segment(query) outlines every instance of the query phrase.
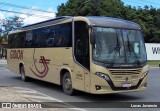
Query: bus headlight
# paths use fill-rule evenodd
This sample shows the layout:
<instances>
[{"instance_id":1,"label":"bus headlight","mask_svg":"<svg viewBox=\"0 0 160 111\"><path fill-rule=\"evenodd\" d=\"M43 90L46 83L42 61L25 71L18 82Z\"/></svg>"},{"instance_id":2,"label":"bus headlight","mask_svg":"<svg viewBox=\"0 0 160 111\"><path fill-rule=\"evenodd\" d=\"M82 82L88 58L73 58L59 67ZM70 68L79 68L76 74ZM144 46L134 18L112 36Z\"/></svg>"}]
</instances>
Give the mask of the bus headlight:
<instances>
[{"instance_id":1,"label":"bus headlight","mask_svg":"<svg viewBox=\"0 0 160 111\"><path fill-rule=\"evenodd\" d=\"M147 71L141 75L141 79L147 76L147 75L149 71Z\"/></svg>"},{"instance_id":2,"label":"bus headlight","mask_svg":"<svg viewBox=\"0 0 160 111\"><path fill-rule=\"evenodd\" d=\"M106 74L104 74L100 72L96 72L95 75L96 75L106 80L106 81L110 81L110 79L108 75Z\"/></svg>"}]
</instances>

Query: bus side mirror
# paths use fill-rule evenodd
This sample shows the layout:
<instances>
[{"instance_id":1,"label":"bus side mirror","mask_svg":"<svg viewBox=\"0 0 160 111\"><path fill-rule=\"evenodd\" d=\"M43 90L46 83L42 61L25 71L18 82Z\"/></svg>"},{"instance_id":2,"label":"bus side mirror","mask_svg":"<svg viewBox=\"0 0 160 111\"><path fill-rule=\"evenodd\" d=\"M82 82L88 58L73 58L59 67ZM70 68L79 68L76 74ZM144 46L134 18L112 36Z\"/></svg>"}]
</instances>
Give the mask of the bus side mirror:
<instances>
[{"instance_id":1,"label":"bus side mirror","mask_svg":"<svg viewBox=\"0 0 160 111\"><path fill-rule=\"evenodd\" d=\"M95 43L95 34L96 33L92 32L90 34L90 42L93 46Z\"/></svg>"}]
</instances>

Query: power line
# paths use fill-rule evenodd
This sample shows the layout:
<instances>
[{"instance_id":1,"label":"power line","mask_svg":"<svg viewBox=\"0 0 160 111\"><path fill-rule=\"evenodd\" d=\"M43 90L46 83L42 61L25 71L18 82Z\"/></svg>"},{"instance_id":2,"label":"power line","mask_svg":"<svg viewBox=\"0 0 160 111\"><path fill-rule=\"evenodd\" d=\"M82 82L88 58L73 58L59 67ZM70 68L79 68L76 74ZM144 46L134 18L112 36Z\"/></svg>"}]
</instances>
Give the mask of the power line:
<instances>
[{"instance_id":1,"label":"power line","mask_svg":"<svg viewBox=\"0 0 160 111\"><path fill-rule=\"evenodd\" d=\"M0 4L1 9L2 7L6 7Z\"/></svg>"},{"instance_id":2,"label":"power line","mask_svg":"<svg viewBox=\"0 0 160 111\"><path fill-rule=\"evenodd\" d=\"M0 2L1 5L13 7L24 9L38 11L48 13L52 13L54 12L44 10L36 9L34 9L30 7L22 6L14 4L4 2Z\"/></svg>"},{"instance_id":3,"label":"power line","mask_svg":"<svg viewBox=\"0 0 160 111\"><path fill-rule=\"evenodd\" d=\"M28 3L28 1L27 0L18 0L18 3L20 3L20 4L23 3L23 4ZM35 0L33 1L33 0L32 1L29 1L29 3L31 3L31 4L35 4L35 1L37 6L37 1L39 1L39 0ZM48 4L52 6L52 3L56 2L54 0L51 0L51 2L50 2L51 4ZM48 5L45 4L43 4L43 6L47 6L48 7ZM47 2L47 0L44 1ZM0 0L3 1L3 0ZM4 1L5 1L5 0Z\"/></svg>"},{"instance_id":4,"label":"power line","mask_svg":"<svg viewBox=\"0 0 160 111\"><path fill-rule=\"evenodd\" d=\"M45 18L50 19L52 18L48 16L36 15L28 13L19 12L6 10L0 9L0 11L5 12L14 13L19 14L23 14L31 16L39 17L40 18Z\"/></svg>"}]
</instances>

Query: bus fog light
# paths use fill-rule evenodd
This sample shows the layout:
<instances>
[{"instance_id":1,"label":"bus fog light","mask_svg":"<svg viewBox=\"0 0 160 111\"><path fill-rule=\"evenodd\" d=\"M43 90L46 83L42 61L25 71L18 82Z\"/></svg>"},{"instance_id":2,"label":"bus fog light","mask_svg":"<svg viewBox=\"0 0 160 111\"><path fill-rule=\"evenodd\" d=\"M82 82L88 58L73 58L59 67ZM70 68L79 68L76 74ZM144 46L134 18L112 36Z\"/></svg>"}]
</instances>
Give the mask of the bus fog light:
<instances>
[{"instance_id":1,"label":"bus fog light","mask_svg":"<svg viewBox=\"0 0 160 111\"><path fill-rule=\"evenodd\" d=\"M110 81L110 79L108 75L106 74L104 74L100 72L96 72L95 74L100 77L106 80L106 81Z\"/></svg>"},{"instance_id":2,"label":"bus fog light","mask_svg":"<svg viewBox=\"0 0 160 111\"><path fill-rule=\"evenodd\" d=\"M101 88L101 86L96 85L95 88L96 86L96 90L100 90Z\"/></svg>"}]
</instances>

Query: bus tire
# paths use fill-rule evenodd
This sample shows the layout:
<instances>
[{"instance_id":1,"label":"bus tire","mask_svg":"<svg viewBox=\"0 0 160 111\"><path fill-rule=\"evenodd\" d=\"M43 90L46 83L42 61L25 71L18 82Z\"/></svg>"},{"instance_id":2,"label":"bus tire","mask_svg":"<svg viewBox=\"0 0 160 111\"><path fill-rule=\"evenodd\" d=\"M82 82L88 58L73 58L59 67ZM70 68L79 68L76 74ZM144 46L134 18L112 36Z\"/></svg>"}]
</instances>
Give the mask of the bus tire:
<instances>
[{"instance_id":1,"label":"bus tire","mask_svg":"<svg viewBox=\"0 0 160 111\"><path fill-rule=\"evenodd\" d=\"M69 72L66 72L63 77L62 85L64 93L68 95L73 95L74 91L75 92L73 88L72 87L72 83L71 76Z\"/></svg>"},{"instance_id":2,"label":"bus tire","mask_svg":"<svg viewBox=\"0 0 160 111\"><path fill-rule=\"evenodd\" d=\"M25 70L24 66L21 66L20 70L21 76L22 81L27 82L28 78L28 77L25 76Z\"/></svg>"}]
</instances>

